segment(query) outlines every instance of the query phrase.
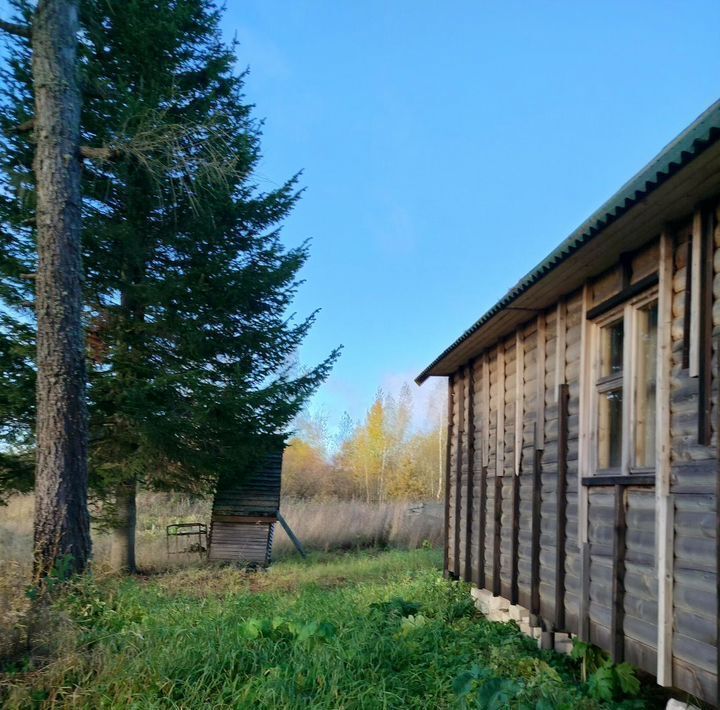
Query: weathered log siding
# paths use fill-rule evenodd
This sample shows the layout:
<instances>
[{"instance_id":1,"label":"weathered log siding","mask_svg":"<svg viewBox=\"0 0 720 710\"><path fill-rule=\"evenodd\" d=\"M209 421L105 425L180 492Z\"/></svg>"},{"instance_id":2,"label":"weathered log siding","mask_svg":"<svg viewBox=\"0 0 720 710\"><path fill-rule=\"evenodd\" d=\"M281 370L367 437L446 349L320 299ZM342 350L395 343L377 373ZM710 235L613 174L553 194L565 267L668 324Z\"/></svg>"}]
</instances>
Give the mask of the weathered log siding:
<instances>
[{"instance_id":1,"label":"weathered log siding","mask_svg":"<svg viewBox=\"0 0 720 710\"><path fill-rule=\"evenodd\" d=\"M521 433L518 439L521 445L518 480L519 491L518 550L518 602L526 608L531 608L532 532L533 481L533 470L535 446L535 424L537 409L537 328L534 321L523 330L521 337L523 354L521 371L522 379L519 390L521 397Z\"/></svg>"},{"instance_id":2,"label":"weathered log siding","mask_svg":"<svg viewBox=\"0 0 720 710\"><path fill-rule=\"evenodd\" d=\"M583 398L588 389L582 362L587 310L616 297L627 284L619 267L599 277L586 290L564 295L556 306L536 316L458 370L452 379L449 415L447 568L451 573L532 609L535 588L538 614L552 628L588 635L591 642L653 674L663 661L658 657L659 617L656 525L658 504L651 480L642 485L603 484L580 488L581 479L593 472L579 470ZM668 644L667 666L673 684L709 700L717 691L717 523L716 510L718 391L717 382L717 344L720 340L720 227L715 226L712 244L712 350L712 376L710 440L704 442L698 426L701 373L690 374L688 339L690 297L687 263L693 232L699 230L697 216L669 232L672 252L672 290L671 355L668 437L671 451L670 504L672 523L670 605L673 622ZM631 260L631 284L654 279L660 256L659 240L654 240ZM566 450L559 451L559 386L567 386ZM533 580L533 505L539 530L539 560ZM538 499L534 504L535 455L540 462ZM580 527L587 495L587 531ZM558 523L565 522L565 533L558 547ZM565 465L564 496L557 476ZM588 550L584 567L581 543L586 538Z\"/></svg>"},{"instance_id":3,"label":"weathered log siding","mask_svg":"<svg viewBox=\"0 0 720 710\"><path fill-rule=\"evenodd\" d=\"M546 313L545 401L545 420L542 462L542 470L540 560L540 615L548 619L556 619L555 607L557 503L556 498L557 487L558 399L558 387L564 380L564 365L565 355L564 317L564 301L557 308Z\"/></svg>"},{"instance_id":4,"label":"weathered log siding","mask_svg":"<svg viewBox=\"0 0 720 710\"><path fill-rule=\"evenodd\" d=\"M446 463L448 469L446 480L446 509L448 513L446 521L446 570L452 574L457 574L457 562L455 552L455 529L459 519L456 508L456 501L457 479L456 475L458 448L457 450L458 402L459 385L457 376L450 381L450 394L448 402L449 409L448 416L448 455Z\"/></svg>"},{"instance_id":5,"label":"weathered log siding","mask_svg":"<svg viewBox=\"0 0 720 710\"><path fill-rule=\"evenodd\" d=\"M711 446L704 445L698 442L698 406L700 378L691 376L686 360L686 327L689 320L687 289L693 278L688 279L688 258L693 237L693 225L689 224L678 232L675 244L673 287L672 366L671 389L671 452L672 472L671 489L674 501L674 548L672 670L674 683L703 697L717 697L717 633L716 516L716 499L715 492L717 472L715 448L717 440L717 385L712 387L713 409ZM716 227L714 236L713 281L713 339L712 378L717 383L717 339L720 332L720 230Z\"/></svg>"},{"instance_id":6,"label":"weathered log siding","mask_svg":"<svg viewBox=\"0 0 720 710\"><path fill-rule=\"evenodd\" d=\"M515 383L516 379L515 364L516 353L515 340L511 339L504 342L504 359L505 369L504 392L504 448L502 470L502 488L501 549L501 595L509 599L513 596L511 583L514 560L512 548L513 532L513 497L515 454Z\"/></svg>"},{"instance_id":7,"label":"weathered log siding","mask_svg":"<svg viewBox=\"0 0 720 710\"><path fill-rule=\"evenodd\" d=\"M565 619L567 627L574 630L579 629L580 571L580 553L578 543L578 474L580 367L582 315L582 292L577 292L567 299L567 324L565 370L565 378L569 388L567 470L567 516L565 560Z\"/></svg>"}]
</instances>

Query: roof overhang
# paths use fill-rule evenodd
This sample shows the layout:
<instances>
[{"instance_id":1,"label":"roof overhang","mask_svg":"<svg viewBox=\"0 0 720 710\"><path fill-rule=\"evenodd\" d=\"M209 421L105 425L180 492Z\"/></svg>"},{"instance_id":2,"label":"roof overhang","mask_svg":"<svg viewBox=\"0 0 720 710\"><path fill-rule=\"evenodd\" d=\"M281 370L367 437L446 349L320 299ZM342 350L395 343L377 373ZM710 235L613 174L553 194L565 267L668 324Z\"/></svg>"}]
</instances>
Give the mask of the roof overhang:
<instances>
[{"instance_id":1,"label":"roof overhang","mask_svg":"<svg viewBox=\"0 0 720 710\"><path fill-rule=\"evenodd\" d=\"M612 266L621 253L634 250L659 234L667 224L690 213L698 204L720 192L720 100L713 105L554 250L548 257L525 276L499 301L436 358L415 380L418 386L431 376L449 376L467 362L539 312L549 308L561 297L579 288L591 277Z\"/></svg>"}]
</instances>

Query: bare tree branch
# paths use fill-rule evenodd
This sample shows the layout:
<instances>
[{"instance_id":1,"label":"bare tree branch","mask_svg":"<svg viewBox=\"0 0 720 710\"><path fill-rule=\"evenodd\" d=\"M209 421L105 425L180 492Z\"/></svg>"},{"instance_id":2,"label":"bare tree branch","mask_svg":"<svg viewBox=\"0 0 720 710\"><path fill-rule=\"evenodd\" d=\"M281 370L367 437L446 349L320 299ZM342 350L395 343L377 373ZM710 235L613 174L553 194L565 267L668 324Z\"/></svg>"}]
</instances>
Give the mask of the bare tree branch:
<instances>
[{"instance_id":1,"label":"bare tree branch","mask_svg":"<svg viewBox=\"0 0 720 710\"><path fill-rule=\"evenodd\" d=\"M35 122L35 118L30 118L17 126L15 129L17 133L25 133L34 130Z\"/></svg>"},{"instance_id":2,"label":"bare tree branch","mask_svg":"<svg viewBox=\"0 0 720 710\"><path fill-rule=\"evenodd\" d=\"M0 20L0 30L3 30L8 33L17 36L30 39L32 35L31 28L29 25L23 25Z\"/></svg>"},{"instance_id":3,"label":"bare tree branch","mask_svg":"<svg viewBox=\"0 0 720 710\"><path fill-rule=\"evenodd\" d=\"M102 161L109 161L117 159L122 156L122 151L116 148L85 146L80 146L80 154L82 158L86 159Z\"/></svg>"}]
</instances>

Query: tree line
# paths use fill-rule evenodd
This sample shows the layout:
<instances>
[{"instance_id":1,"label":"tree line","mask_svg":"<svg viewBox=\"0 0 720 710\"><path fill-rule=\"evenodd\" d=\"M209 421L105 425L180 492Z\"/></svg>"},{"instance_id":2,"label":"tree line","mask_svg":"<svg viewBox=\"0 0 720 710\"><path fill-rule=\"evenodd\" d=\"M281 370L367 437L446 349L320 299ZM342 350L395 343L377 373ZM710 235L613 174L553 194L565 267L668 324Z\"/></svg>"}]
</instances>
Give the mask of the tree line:
<instances>
[{"instance_id":1,"label":"tree line","mask_svg":"<svg viewBox=\"0 0 720 710\"><path fill-rule=\"evenodd\" d=\"M223 479L238 478L274 445L334 365L339 349L311 368L295 367L296 351L316 319L316 312L296 320L289 310L300 283L298 274L309 254L309 243L287 248L281 238L281 227L300 197L299 174L270 189L262 189L254 175L261 157L261 124L244 94L245 74L234 69L239 46L223 41L220 26L223 9L210 0L11 0L14 17L0 22L5 45L0 74L0 499L18 491L35 489L35 573L40 579L64 556L76 571L84 570L91 556L89 499L101 521L115 531L113 559L117 568L134 569L135 498L139 487L207 494Z\"/></svg>"},{"instance_id":2,"label":"tree line","mask_svg":"<svg viewBox=\"0 0 720 710\"><path fill-rule=\"evenodd\" d=\"M383 502L393 500L440 500L443 494L445 459L446 455L447 415L444 391L441 387L434 390L423 414L424 428L413 426L414 404L410 385L404 384L397 396L378 390L371 406L362 420L354 423L345 413L334 436L329 429L326 415L322 412L302 411L295 421L294 432L285 451L283 466L283 494L298 498L335 499L357 499L369 502Z\"/></svg>"}]
</instances>

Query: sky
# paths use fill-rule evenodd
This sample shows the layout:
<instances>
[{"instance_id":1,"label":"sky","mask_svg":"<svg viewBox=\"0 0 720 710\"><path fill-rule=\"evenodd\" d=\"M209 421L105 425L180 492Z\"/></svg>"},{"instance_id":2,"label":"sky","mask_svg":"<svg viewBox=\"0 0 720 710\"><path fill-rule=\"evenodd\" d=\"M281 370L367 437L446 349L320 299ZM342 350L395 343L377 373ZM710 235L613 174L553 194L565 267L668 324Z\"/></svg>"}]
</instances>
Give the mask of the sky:
<instances>
[{"instance_id":1,"label":"sky","mask_svg":"<svg viewBox=\"0 0 720 710\"><path fill-rule=\"evenodd\" d=\"M311 238L311 255L295 305L300 318L320 308L318 320L299 354L303 365L319 363L338 344L345 348L331 376L314 397L313 408L325 411L332 424L346 410L355 420L364 416L379 386L392 393L417 374L720 95L720 1L604 0L447 1L413 0L227 0L222 24L227 40L238 39L238 71L249 68L245 93L265 122L262 161L256 176L259 186L270 189L301 169L305 194L282 232L288 246ZM433 384L413 389L420 419Z\"/></svg>"},{"instance_id":2,"label":"sky","mask_svg":"<svg viewBox=\"0 0 720 710\"><path fill-rule=\"evenodd\" d=\"M238 68L250 68L245 93L265 122L259 185L274 186L301 168L306 193L283 230L288 245L311 238L311 255L295 306L300 316L320 307L320 315L299 356L306 366L320 361L337 344L345 346L340 360L312 403L334 418L347 410L353 418L363 417L379 385L392 392L417 374L720 95L720 2L611 1L435 2L428 0L230 0L223 24L227 37L239 39Z\"/></svg>"}]
</instances>

